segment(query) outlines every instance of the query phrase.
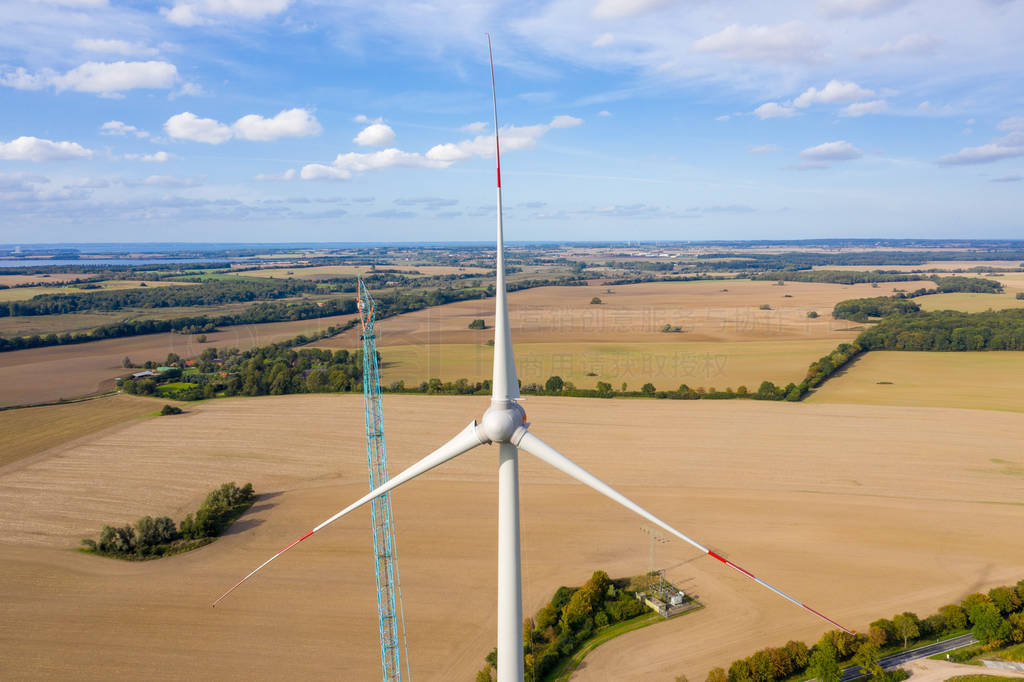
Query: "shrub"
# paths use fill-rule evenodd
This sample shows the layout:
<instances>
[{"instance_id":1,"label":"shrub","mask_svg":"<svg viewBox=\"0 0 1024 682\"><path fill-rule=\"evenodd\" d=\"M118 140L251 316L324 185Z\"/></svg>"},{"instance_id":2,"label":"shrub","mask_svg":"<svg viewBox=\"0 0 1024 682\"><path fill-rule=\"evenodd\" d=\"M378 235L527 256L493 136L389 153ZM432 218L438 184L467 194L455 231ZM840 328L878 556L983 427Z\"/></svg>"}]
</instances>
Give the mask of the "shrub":
<instances>
[{"instance_id":1,"label":"shrub","mask_svg":"<svg viewBox=\"0 0 1024 682\"><path fill-rule=\"evenodd\" d=\"M594 296L589 303L597 305L602 304L602 300L598 297Z\"/></svg>"},{"instance_id":2,"label":"shrub","mask_svg":"<svg viewBox=\"0 0 1024 682\"><path fill-rule=\"evenodd\" d=\"M808 318L814 319L819 317L819 314L815 311L810 311L806 314Z\"/></svg>"},{"instance_id":3,"label":"shrub","mask_svg":"<svg viewBox=\"0 0 1024 682\"><path fill-rule=\"evenodd\" d=\"M482 330L486 328L485 321L482 319L474 319L468 326L469 329L473 329Z\"/></svg>"},{"instance_id":4,"label":"shrub","mask_svg":"<svg viewBox=\"0 0 1024 682\"><path fill-rule=\"evenodd\" d=\"M173 415L180 414L183 412L181 408L176 406L173 406L169 404L165 404L161 409L160 414L165 416L168 415Z\"/></svg>"}]
</instances>

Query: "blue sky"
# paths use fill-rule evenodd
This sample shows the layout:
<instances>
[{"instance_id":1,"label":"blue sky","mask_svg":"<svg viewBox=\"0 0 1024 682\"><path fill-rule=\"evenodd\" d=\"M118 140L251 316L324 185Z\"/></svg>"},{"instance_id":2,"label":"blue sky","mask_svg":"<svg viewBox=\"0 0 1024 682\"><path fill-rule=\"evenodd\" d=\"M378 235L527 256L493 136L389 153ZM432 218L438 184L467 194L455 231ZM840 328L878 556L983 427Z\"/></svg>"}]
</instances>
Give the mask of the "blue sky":
<instances>
[{"instance_id":1,"label":"blue sky","mask_svg":"<svg viewBox=\"0 0 1024 682\"><path fill-rule=\"evenodd\" d=\"M773 3L696 0L558 0L514 3L291 0L17 0L0 4L0 242L175 241L421 241L490 239L494 216L492 132L486 32L493 34L502 136L507 235L514 240L721 239L847 237L1017 237L1024 235L1024 2L1017 0L779 0Z\"/></svg>"}]
</instances>

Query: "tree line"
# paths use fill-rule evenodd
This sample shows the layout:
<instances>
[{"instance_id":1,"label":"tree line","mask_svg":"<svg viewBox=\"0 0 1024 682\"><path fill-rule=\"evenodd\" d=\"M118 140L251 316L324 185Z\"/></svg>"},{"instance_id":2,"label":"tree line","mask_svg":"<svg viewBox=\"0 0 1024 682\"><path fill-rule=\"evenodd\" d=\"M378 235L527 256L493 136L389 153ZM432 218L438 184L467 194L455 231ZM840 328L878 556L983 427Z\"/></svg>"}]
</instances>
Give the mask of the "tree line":
<instances>
[{"instance_id":1,"label":"tree line","mask_svg":"<svg viewBox=\"0 0 1024 682\"><path fill-rule=\"evenodd\" d=\"M10 301L6 306L0 306L0 316L36 316L91 311L115 311L127 308L168 308L186 306L205 306L293 297L303 293L317 291L318 284L302 280L276 280L234 279L230 280L206 280L197 284L173 286L145 287L66 293L40 294L24 301Z\"/></svg>"},{"instance_id":2,"label":"tree line","mask_svg":"<svg viewBox=\"0 0 1024 682\"><path fill-rule=\"evenodd\" d=\"M526 618L523 625L525 681L532 682L543 679L573 653L598 630L611 624L631 619L648 611L647 607L628 589L629 579L611 580L605 571L595 571L590 579L581 587L560 587L546 605L538 611L534 618ZM493 650L486 658L487 665L476 675L477 682L490 682L497 665L497 651Z\"/></svg>"},{"instance_id":3,"label":"tree line","mask_svg":"<svg viewBox=\"0 0 1024 682\"><path fill-rule=\"evenodd\" d=\"M102 529L98 540L87 538L82 539L82 552L129 560L145 560L192 550L211 542L231 526L255 502L255 494L250 482L240 488L233 482L229 482L210 492L194 515L190 513L178 525L169 517L142 517L133 524L118 527L106 525Z\"/></svg>"},{"instance_id":4,"label":"tree line","mask_svg":"<svg viewBox=\"0 0 1024 682\"><path fill-rule=\"evenodd\" d=\"M880 619L871 623L867 633L853 635L837 630L827 632L810 650L804 643L792 641L779 648L766 648L746 658L733 661L728 670L716 667L707 674L707 682L776 682L797 674L813 676L820 682L839 682L842 677L842 662L850 661L873 680L884 682L906 679L905 670L884 671L878 662L881 655L907 648L918 641L960 634L968 629L981 644L989 649L1024 641L1024 579L1013 586L994 587L987 593L975 593L968 596L959 604L948 604L923 620L910 611L899 614L890 619Z\"/></svg>"}]
</instances>

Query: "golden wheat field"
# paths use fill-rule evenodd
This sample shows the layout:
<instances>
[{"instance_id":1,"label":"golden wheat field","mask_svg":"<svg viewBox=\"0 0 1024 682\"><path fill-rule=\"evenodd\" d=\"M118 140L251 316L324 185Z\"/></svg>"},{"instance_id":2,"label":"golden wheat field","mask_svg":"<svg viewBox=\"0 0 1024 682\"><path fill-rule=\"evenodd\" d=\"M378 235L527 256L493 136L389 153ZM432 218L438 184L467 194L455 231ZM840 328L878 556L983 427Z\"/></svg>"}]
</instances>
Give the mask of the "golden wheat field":
<instances>
[{"instance_id":1,"label":"golden wheat field","mask_svg":"<svg viewBox=\"0 0 1024 682\"><path fill-rule=\"evenodd\" d=\"M545 287L510 294L510 326L517 345L519 374L524 383L542 382L556 374L582 388L593 388L598 380L609 382L618 390L623 382L636 389L650 380L658 389L674 389L681 384L722 389L744 385L754 391L763 380L785 383L802 380L808 364L831 351L839 343L854 339L861 327L844 320L832 320L831 311L836 302L850 298L890 294L905 283L849 286L832 284L737 280L729 281L663 282L619 286ZM491 376L492 349L485 344L493 335L493 299L478 299L431 308L379 321L377 342L384 361L382 377L385 382L404 381L408 387L435 377L447 381L463 378L477 381ZM357 329L316 344L334 348L357 348L361 344ZM483 319L489 329L477 330L467 328L474 319ZM933 285L929 282L912 282L913 288ZM662 332L666 324L679 331ZM806 315L814 310L820 316L813 319ZM602 303L590 303L596 296Z\"/></svg>"},{"instance_id":2,"label":"golden wheat field","mask_svg":"<svg viewBox=\"0 0 1024 682\"><path fill-rule=\"evenodd\" d=\"M219 400L188 406L184 415L136 420L33 455L24 466L0 472L1 667L5 678L107 679L112 677L250 679L374 679L379 661L368 514L357 512L302 543L213 610L209 602L262 561L366 490L361 395L315 395ZM739 401L639 401L536 398L525 403L534 432L607 482L714 549L853 629L908 609L924 615L973 591L1019 580L1024 574L1024 476L1024 417L1014 413L936 408ZM496 450L485 446L421 477L393 493L410 656L415 677L422 680L470 680L494 642ZM704 600L705 610L615 639L590 654L574 680L670 680L678 674L701 680L709 668L793 638L815 640L825 628L819 621L678 541L658 548L657 560L672 581ZM522 522L525 611L533 613L559 585L580 584L597 568L619 577L646 571L649 551L639 518L522 453ZM125 523L145 514L181 516L198 505L207 490L227 480L251 481L263 496L224 539L194 552L153 562L127 563L76 553L79 537L96 534L103 523ZM483 412L488 399L387 395L384 406L392 474L413 462ZM43 417L18 429L46 429Z\"/></svg>"}]
</instances>

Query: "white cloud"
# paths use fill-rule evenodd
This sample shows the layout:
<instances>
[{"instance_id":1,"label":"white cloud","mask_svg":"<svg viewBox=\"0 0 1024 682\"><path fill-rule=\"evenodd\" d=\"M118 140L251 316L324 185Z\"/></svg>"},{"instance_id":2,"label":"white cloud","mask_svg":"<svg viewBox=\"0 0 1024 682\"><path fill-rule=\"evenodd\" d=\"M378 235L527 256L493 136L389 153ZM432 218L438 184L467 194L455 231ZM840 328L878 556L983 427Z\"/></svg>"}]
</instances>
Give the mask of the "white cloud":
<instances>
[{"instance_id":1,"label":"white cloud","mask_svg":"<svg viewBox=\"0 0 1024 682\"><path fill-rule=\"evenodd\" d=\"M125 159L134 160L145 162L158 163L164 163L170 160L180 158L165 151L159 151L151 154L126 154Z\"/></svg>"},{"instance_id":2,"label":"white cloud","mask_svg":"<svg viewBox=\"0 0 1024 682\"><path fill-rule=\"evenodd\" d=\"M874 91L862 88L857 83L830 80L822 90L810 87L793 101L794 106L804 108L816 103L840 103L857 101L874 95Z\"/></svg>"},{"instance_id":3,"label":"white cloud","mask_svg":"<svg viewBox=\"0 0 1024 682\"><path fill-rule=\"evenodd\" d=\"M334 167L321 164L308 164L301 169L300 177L304 180L346 180L352 177L351 172L343 169L334 168Z\"/></svg>"},{"instance_id":4,"label":"white cloud","mask_svg":"<svg viewBox=\"0 0 1024 682\"><path fill-rule=\"evenodd\" d=\"M981 146L963 148L959 152L941 157L937 163L944 165L969 165L990 163L1004 159L1024 156L1024 117L1011 117L1000 122L997 127L1008 134L989 143Z\"/></svg>"},{"instance_id":5,"label":"white cloud","mask_svg":"<svg viewBox=\"0 0 1024 682\"><path fill-rule=\"evenodd\" d=\"M1017 132L1024 132L1024 117L1010 117L1000 122L997 127L999 130ZM973 125L973 118L968 123Z\"/></svg>"},{"instance_id":6,"label":"white cloud","mask_svg":"<svg viewBox=\"0 0 1024 682\"><path fill-rule=\"evenodd\" d=\"M76 142L62 141L57 142L30 136L21 136L9 142L0 142L0 159L4 160L27 161L43 161L66 160L80 158L88 158L93 155L93 151L85 148Z\"/></svg>"},{"instance_id":7,"label":"white cloud","mask_svg":"<svg viewBox=\"0 0 1024 682\"><path fill-rule=\"evenodd\" d=\"M315 117L307 110L299 108L294 108L289 110L283 110L272 118L267 118L254 114L247 115L237 120L232 126L235 136L241 139L260 141L269 141L287 137L303 137L322 133L322 127Z\"/></svg>"},{"instance_id":8,"label":"white cloud","mask_svg":"<svg viewBox=\"0 0 1024 682\"><path fill-rule=\"evenodd\" d=\"M800 22L793 21L775 26L764 26L760 25L744 26L733 24L718 32L698 39L692 44L691 49L699 53L716 53L728 59L757 61L814 61L818 59L819 39L811 35Z\"/></svg>"},{"instance_id":9,"label":"white cloud","mask_svg":"<svg viewBox=\"0 0 1024 682\"><path fill-rule=\"evenodd\" d=\"M801 158L813 162L831 161L850 160L862 157L864 153L846 140L825 143L803 150L800 154Z\"/></svg>"},{"instance_id":10,"label":"white cloud","mask_svg":"<svg viewBox=\"0 0 1024 682\"><path fill-rule=\"evenodd\" d=\"M290 5L292 0L176 0L172 8L161 8L161 14L172 23L183 26L191 26L211 23L217 20L225 20L234 18L259 19L285 11Z\"/></svg>"},{"instance_id":11,"label":"white cloud","mask_svg":"<svg viewBox=\"0 0 1024 682\"><path fill-rule=\"evenodd\" d=\"M751 154L766 154L781 152L781 146L774 144L768 144L751 147L749 150Z\"/></svg>"},{"instance_id":12,"label":"white cloud","mask_svg":"<svg viewBox=\"0 0 1024 682\"><path fill-rule=\"evenodd\" d=\"M781 105L775 102L768 102L756 108L752 113L763 120L766 119L782 117L791 117L797 113L793 107L785 105Z\"/></svg>"},{"instance_id":13,"label":"white cloud","mask_svg":"<svg viewBox=\"0 0 1024 682\"><path fill-rule=\"evenodd\" d=\"M106 95L114 94L133 89L170 89L177 80L177 68L172 64L161 61L130 62L119 61L114 63L87 62L61 76L53 76L50 80L58 92L68 90Z\"/></svg>"},{"instance_id":14,"label":"white cloud","mask_svg":"<svg viewBox=\"0 0 1024 682\"><path fill-rule=\"evenodd\" d=\"M727 114L723 114L723 115L718 116L714 119L717 121L723 122L728 121L730 120L731 116Z\"/></svg>"},{"instance_id":15,"label":"white cloud","mask_svg":"<svg viewBox=\"0 0 1024 682\"><path fill-rule=\"evenodd\" d=\"M186 187L194 187L202 184L200 180L193 178L162 175L152 175L147 177L140 182L126 182L126 184L133 185L138 185L181 188Z\"/></svg>"},{"instance_id":16,"label":"white cloud","mask_svg":"<svg viewBox=\"0 0 1024 682\"><path fill-rule=\"evenodd\" d=\"M533 148L539 139L552 129L573 127L582 124L582 119L565 115L560 115L553 118L550 123L530 126L505 126L500 129L501 146L503 151L512 151ZM447 143L434 146L426 154L427 159L446 164L476 156L488 158L494 155L495 150L493 136L481 135L469 140L465 140L455 143Z\"/></svg>"},{"instance_id":17,"label":"white cloud","mask_svg":"<svg viewBox=\"0 0 1024 682\"><path fill-rule=\"evenodd\" d=\"M149 138L149 133L136 127L117 120L112 120L101 125L100 129L102 135L116 135L121 136L131 134L141 138Z\"/></svg>"},{"instance_id":18,"label":"white cloud","mask_svg":"<svg viewBox=\"0 0 1024 682\"><path fill-rule=\"evenodd\" d=\"M368 117L362 114L361 114L354 116L353 121L359 123L365 123L369 122L369 121Z\"/></svg>"},{"instance_id":19,"label":"white cloud","mask_svg":"<svg viewBox=\"0 0 1024 682\"><path fill-rule=\"evenodd\" d=\"M610 45L615 42L615 36L611 33L604 33L596 38L591 44L592 47L605 47Z\"/></svg>"},{"instance_id":20,"label":"white cloud","mask_svg":"<svg viewBox=\"0 0 1024 682\"><path fill-rule=\"evenodd\" d=\"M296 108L282 111L272 118L266 118L256 114L252 114L241 117L230 126L211 118L200 118L190 112L186 112L170 117L165 124L164 129L172 138L189 140L211 144L220 144L234 138L256 141L270 141L286 137L301 137L318 134L322 131L322 127L313 115L305 109Z\"/></svg>"},{"instance_id":21,"label":"white cloud","mask_svg":"<svg viewBox=\"0 0 1024 682\"><path fill-rule=\"evenodd\" d=\"M9 87L21 90L38 90L47 87L56 73L51 70L46 69L36 74L29 73L24 67L17 67L16 69L10 70L6 70L0 74L0 84Z\"/></svg>"},{"instance_id":22,"label":"white cloud","mask_svg":"<svg viewBox=\"0 0 1024 682\"><path fill-rule=\"evenodd\" d=\"M603 117L608 117L612 116L611 112L610 112L606 110L602 110L597 113L598 116Z\"/></svg>"},{"instance_id":23,"label":"white cloud","mask_svg":"<svg viewBox=\"0 0 1024 682\"><path fill-rule=\"evenodd\" d=\"M393 148L367 153L352 152L338 155L330 166L319 164L308 164L301 169L300 177L305 180L348 180L356 173L395 167L418 168L443 168L449 166L451 162L428 158L418 153L407 152Z\"/></svg>"},{"instance_id":24,"label":"white cloud","mask_svg":"<svg viewBox=\"0 0 1024 682\"><path fill-rule=\"evenodd\" d=\"M462 131L470 133L479 133L488 128L489 124L486 122L473 122L468 124L461 127Z\"/></svg>"},{"instance_id":25,"label":"white cloud","mask_svg":"<svg viewBox=\"0 0 1024 682\"><path fill-rule=\"evenodd\" d=\"M296 177L296 171L293 169L288 169L282 173L270 174L259 174L254 178L258 181L290 181Z\"/></svg>"},{"instance_id":26,"label":"white cloud","mask_svg":"<svg viewBox=\"0 0 1024 682\"><path fill-rule=\"evenodd\" d=\"M383 123L373 123L361 131L353 140L357 144L364 146L374 146L378 147L387 145L394 141L395 137L395 132L391 127Z\"/></svg>"},{"instance_id":27,"label":"white cloud","mask_svg":"<svg viewBox=\"0 0 1024 682\"><path fill-rule=\"evenodd\" d=\"M839 115L842 117L859 117L871 114L881 114L888 110L888 105L885 100L875 100L864 102L856 102L847 106L841 110Z\"/></svg>"},{"instance_id":28,"label":"white cloud","mask_svg":"<svg viewBox=\"0 0 1024 682\"><path fill-rule=\"evenodd\" d=\"M673 4L677 0L598 0L591 13L593 17L600 19L619 19L636 16L645 13Z\"/></svg>"},{"instance_id":29,"label":"white cloud","mask_svg":"<svg viewBox=\"0 0 1024 682\"><path fill-rule=\"evenodd\" d=\"M832 16L871 16L889 11L907 3L908 0L821 0L820 7L825 14Z\"/></svg>"},{"instance_id":30,"label":"white cloud","mask_svg":"<svg viewBox=\"0 0 1024 682\"><path fill-rule=\"evenodd\" d=\"M163 128L171 138L182 139L213 144L220 144L229 140L234 134L230 127L210 118L200 118L190 112L185 112L169 117Z\"/></svg>"},{"instance_id":31,"label":"white cloud","mask_svg":"<svg viewBox=\"0 0 1024 682\"><path fill-rule=\"evenodd\" d=\"M155 56L159 51L142 44L113 39L88 39L82 38L75 40L73 46L80 50L92 52L115 54L126 56Z\"/></svg>"},{"instance_id":32,"label":"white cloud","mask_svg":"<svg viewBox=\"0 0 1024 682\"><path fill-rule=\"evenodd\" d=\"M205 94L204 89L199 84L188 82L184 82L178 90L172 93L171 99L172 99L182 96L199 96Z\"/></svg>"},{"instance_id":33,"label":"white cloud","mask_svg":"<svg viewBox=\"0 0 1024 682\"><path fill-rule=\"evenodd\" d=\"M894 41L887 41L877 48L871 48L861 51L861 55L865 57L874 57L896 55L921 55L934 53L943 42L940 38L930 34L912 33Z\"/></svg>"}]
</instances>

